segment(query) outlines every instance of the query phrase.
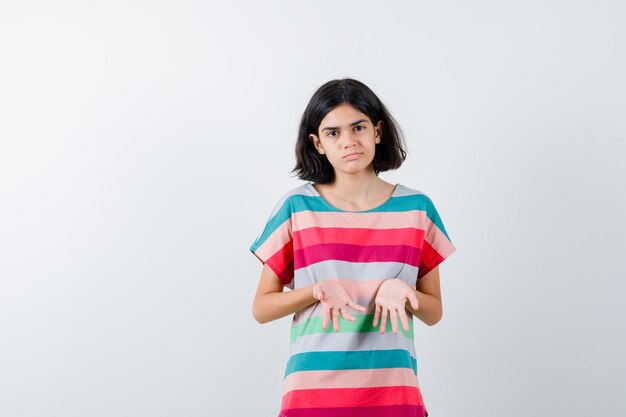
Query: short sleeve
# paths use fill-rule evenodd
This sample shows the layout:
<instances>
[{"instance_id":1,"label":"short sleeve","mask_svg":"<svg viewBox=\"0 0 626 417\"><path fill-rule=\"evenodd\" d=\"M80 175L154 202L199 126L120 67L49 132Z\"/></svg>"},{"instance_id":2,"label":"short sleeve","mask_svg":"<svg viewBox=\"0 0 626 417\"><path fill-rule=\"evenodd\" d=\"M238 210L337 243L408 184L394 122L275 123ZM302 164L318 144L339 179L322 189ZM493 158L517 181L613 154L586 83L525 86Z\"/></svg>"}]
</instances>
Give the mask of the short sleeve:
<instances>
[{"instance_id":1,"label":"short sleeve","mask_svg":"<svg viewBox=\"0 0 626 417\"><path fill-rule=\"evenodd\" d=\"M445 228L441 218L431 199L427 198L426 212L427 216L426 221L424 239L420 260L418 272L418 279L420 279L438 266L442 262L450 256L456 249L452 243L450 238Z\"/></svg>"},{"instance_id":2,"label":"short sleeve","mask_svg":"<svg viewBox=\"0 0 626 417\"><path fill-rule=\"evenodd\" d=\"M292 224L290 199L285 195L275 206L262 232L256 239L249 249L263 264L267 264L277 276L283 285L293 289L294 266L293 257Z\"/></svg>"}]
</instances>

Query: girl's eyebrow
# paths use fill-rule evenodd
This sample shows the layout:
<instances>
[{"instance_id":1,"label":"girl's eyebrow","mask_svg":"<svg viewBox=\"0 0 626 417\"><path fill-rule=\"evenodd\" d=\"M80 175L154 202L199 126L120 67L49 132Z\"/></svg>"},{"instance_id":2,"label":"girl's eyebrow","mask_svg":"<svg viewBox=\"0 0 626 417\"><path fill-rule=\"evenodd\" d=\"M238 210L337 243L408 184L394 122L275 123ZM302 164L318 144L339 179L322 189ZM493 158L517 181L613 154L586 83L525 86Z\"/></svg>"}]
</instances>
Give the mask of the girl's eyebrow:
<instances>
[{"instance_id":1,"label":"girl's eyebrow","mask_svg":"<svg viewBox=\"0 0 626 417\"><path fill-rule=\"evenodd\" d=\"M363 122L367 122L367 120L365 119L360 119L350 124L350 126L354 126L358 124ZM338 127L326 127L322 129L322 131L327 130L337 130L340 128Z\"/></svg>"}]
</instances>

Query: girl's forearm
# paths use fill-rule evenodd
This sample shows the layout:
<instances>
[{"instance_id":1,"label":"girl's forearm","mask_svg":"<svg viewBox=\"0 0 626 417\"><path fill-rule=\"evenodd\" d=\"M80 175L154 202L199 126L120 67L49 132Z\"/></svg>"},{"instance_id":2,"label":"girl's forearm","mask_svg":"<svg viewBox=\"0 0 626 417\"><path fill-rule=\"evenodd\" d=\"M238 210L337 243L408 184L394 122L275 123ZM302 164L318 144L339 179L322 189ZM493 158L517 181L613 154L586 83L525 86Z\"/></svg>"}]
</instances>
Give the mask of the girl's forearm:
<instances>
[{"instance_id":1,"label":"girl's forearm","mask_svg":"<svg viewBox=\"0 0 626 417\"><path fill-rule=\"evenodd\" d=\"M313 288L314 284L293 290L281 292L272 292L257 296L253 304L253 315L259 323L266 323L284 317L297 311L301 310L318 301L313 295Z\"/></svg>"},{"instance_id":2,"label":"girl's forearm","mask_svg":"<svg viewBox=\"0 0 626 417\"><path fill-rule=\"evenodd\" d=\"M442 304L440 300L432 295L423 293L417 290L414 290L419 302L419 306L417 311L412 308L409 302L406 303L406 309L430 327L440 321L442 317Z\"/></svg>"}]
</instances>

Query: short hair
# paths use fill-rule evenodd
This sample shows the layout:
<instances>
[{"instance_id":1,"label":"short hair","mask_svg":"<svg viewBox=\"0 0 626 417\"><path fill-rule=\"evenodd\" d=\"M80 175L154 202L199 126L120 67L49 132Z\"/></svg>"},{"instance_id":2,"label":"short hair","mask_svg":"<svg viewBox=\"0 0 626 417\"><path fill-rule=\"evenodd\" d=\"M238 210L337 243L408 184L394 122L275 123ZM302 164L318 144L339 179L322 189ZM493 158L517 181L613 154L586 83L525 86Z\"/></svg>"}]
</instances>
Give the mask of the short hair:
<instances>
[{"instance_id":1,"label":"short hair","mask_svg":"<svg viewBox=\"0 0 626 417\"><path fill-rule=\"evenodd\" d=\"M377 144L373 161L373 167L377 176L381 172L399 168L406 157L405 145L401 129L398 124L381 101L370 88L361 82L350 78L330 80L319 87L310 100L301 118L295 150L296 156L296 167L292 170L300 179L318 183L328 183L334 179L334 169L325 155L320 155L309 138L310 133L320 136L318 130L324 117L337 106L345 103L349 104L362 113L368 116L375 126L381 120L383 125L381 143Z\"/></svg>"}]
</instances>

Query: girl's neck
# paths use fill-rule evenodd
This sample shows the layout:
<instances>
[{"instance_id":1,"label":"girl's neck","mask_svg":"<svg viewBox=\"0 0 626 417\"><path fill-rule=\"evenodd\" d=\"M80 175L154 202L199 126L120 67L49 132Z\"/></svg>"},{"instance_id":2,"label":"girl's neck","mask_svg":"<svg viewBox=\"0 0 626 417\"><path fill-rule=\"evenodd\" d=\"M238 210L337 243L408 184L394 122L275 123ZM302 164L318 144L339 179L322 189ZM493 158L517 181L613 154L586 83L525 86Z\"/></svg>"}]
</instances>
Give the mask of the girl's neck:
<instances>
[{"instance_id":1,"label":"girl's neck","mask_svg":"<svg viewBox=\"0 0 626 417\"><path fill-rule=\"evenodd\" d=\"M354 175L342 173L335 173L335 179L330 183L315 185L319 193L338 203L344 203L355 206L367 206L371 205L373 201L385 200L393 190L395 186L379 178L373 170L370 172L364 172Z\"/></svg>"}]
</instances>

